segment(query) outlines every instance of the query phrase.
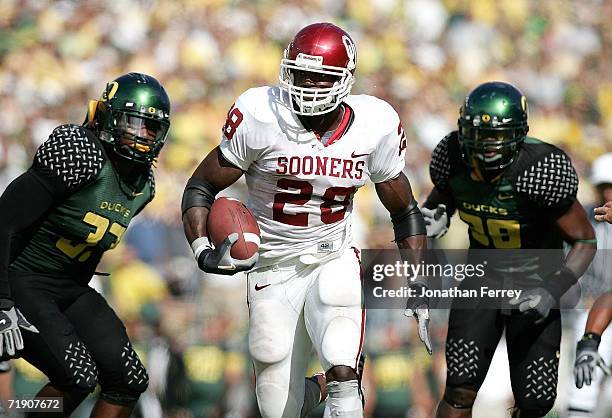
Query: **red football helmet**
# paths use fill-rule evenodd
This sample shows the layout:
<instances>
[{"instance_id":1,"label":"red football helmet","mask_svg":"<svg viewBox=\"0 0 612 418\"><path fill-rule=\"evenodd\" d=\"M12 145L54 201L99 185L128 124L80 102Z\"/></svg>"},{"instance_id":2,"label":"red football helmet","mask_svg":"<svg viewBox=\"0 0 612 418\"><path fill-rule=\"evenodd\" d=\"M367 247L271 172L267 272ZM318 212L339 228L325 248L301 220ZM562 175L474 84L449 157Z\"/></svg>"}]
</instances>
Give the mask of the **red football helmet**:
<instances>
[{"instance_id":1,"label":"red football helmet","mask_svg":"<svg viewBox=\"0 0 612 418\"><path fill-rule=\"evenodd\" d=\"M291 109L296 113L302 115L317 115L329 112L336 108L349 93L354 82L354 73L356 65L356 47L350 36L342 29L330 23L317 23L307 26L298 32L285 50L284 57L281 62L281 71L279 77L280 87L289 94L297 106ZM334 76L338 78L331 88L321 88L299 87L294 84L294 70L305 71Z\"/></svg>"}]
</instances>

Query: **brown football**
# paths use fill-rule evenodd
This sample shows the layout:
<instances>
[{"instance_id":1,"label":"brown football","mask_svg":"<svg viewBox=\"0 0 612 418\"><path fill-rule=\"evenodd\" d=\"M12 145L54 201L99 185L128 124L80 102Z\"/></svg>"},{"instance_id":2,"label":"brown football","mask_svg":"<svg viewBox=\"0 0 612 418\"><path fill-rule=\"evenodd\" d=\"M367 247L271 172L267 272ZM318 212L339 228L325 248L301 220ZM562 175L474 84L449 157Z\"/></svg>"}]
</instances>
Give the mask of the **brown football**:
<instances>
[{"instance_id":1,"label":"brown football","mask_svg":"<svg viewBox=\"0 0 612 418\"><path fill-rule=\"evenodd\" d=\"M243 260L249 258L258 251L260 240L260 229L254 216L244 204L237 199L221 197L216 199L210 209L207 220L207 232L212 243L217 246L232 233L238 233L239 237L232 247L230 253L233 258Z\"/></svg>"}]
</instances>

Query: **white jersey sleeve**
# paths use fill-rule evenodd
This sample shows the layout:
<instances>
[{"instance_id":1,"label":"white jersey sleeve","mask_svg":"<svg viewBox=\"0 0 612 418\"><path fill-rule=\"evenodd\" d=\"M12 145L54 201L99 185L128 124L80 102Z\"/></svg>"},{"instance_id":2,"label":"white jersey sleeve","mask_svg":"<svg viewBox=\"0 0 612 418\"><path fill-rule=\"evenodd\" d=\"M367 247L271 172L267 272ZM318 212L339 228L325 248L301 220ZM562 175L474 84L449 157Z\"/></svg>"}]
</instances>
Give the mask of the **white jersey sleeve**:
<instances>
[{"instance_id":1,"label":"white jersey sleeve","mask_svg":"<svg viewBox=\"0 0 612 418\"><path fill-rule=\"evenodd\" d=\"M256 128L257 121L253 117L250 111L248 102L244 96L248 95L248 91L242 95L238 99L228 112L226 122L222 130L220 149L225 159L242 170L247 171L249 167L259 156L261 152L263 144L258 144L258 136Z\"/></svg>"},{"instance_id":2,"label":"white jersey sleeve","mask_svg":"<svg viewBox=\"0 0 612 418\"><path fill-rule=\"evenodd\" d=\"M370 154L368 163L370 174L370 180L374 183L381 183L392 179L398 176L402 171L405 165L406 136L398 115L390 105L386 104L386 109L380 116L380 122L379 126L390 127L394 128L389 133L381 137L372 153Z\"/></svg>"}]
</instances>

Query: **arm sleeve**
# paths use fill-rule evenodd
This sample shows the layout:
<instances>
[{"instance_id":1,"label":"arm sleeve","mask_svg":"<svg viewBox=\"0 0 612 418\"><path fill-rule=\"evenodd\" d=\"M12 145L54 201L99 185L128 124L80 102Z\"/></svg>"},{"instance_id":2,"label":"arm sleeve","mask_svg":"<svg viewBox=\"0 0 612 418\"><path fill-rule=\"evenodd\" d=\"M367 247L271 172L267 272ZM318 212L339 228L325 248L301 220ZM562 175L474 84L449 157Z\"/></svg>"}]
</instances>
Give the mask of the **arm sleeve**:
<instances>
[{"instance_id":1,"label":"arm sleeve","mask_svg":"<svg viewBox=\"0 0 612 418\"><path fill-rule=\"evenodd\" d=\"M241 101L239 100L229 110L226 122L222 130L222 134L220 146L220 150L224 158L230 163L244 171L247 171L250 165L257 159L259 152L255 144L254 134L250 133L248 128L249 122L249 115L244 113L241 109Z\"/></svg>"},{"instance_id":2,"label":"arm sleeve","mask_svg":"<svg viewBox=\"0 0 612 418\"><path fill-rule=\"evenodd\" d=\"M6 189L0 198L0 248L0 298L10 298L10 290L8 280L8 266L14 258L23 248L31 238L35 231L37 226L48 210L54 206L55 198L53 193L33 171L29 170L13 181Z\"/></svg>"},{"instance_id":3,"label":"arm sleeve","mask_svg":"<svg viewBox=\"0 0 612 418\"><path fill-rule=\"evenodd\" d=\"M49 210L69 195L95 178L101 169L104 161L102 149L90 132L77 125L63 125L54 129L48 139L40 146L35 155L32 167L9 185L0 198L0 280L0 297L10 297L10 290L8 284L8 267L12 261L32 237L41 221Z\"/></svg>"},{"instance_id":4,"label":"arm sleeve","mask_svg":"<svg viewBox=\"0 0 612 418\"><path fill-rule=\"evenodd\" d=\"M395 116L397 128L393 130L381 139L374 150L369 157L368 163L370 174L370 178L373 183L381 183L392 179L398 176L402 171L405 165L405 156L407 139L401 123L396 113Z\"/></svg>"},{"instance_id":5,"label":"arm sleeve","mask_svg":"<svg viewBox=\"0 0 612 418\"><path fill-rule=\"evenodd\" d=\"M545 153L534 159L531 165L517 176L516 185L517 192L525 194L529 200L537 206L548 211L556 218L565 214L576 200L578 187L578 177L569 157L564 152L557 148L553 148L551 152Z\"/></svg>"}]
</instances>

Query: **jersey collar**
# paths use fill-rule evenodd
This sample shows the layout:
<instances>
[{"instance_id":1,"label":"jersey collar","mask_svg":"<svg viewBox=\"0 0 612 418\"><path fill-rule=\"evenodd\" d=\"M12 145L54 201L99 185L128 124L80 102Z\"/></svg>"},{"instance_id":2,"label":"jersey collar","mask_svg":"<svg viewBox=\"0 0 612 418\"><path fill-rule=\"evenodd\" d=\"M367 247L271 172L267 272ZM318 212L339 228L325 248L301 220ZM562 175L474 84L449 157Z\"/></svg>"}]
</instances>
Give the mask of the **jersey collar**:
<instances>
[{"instance_id":1,"label":"jersey collar","mask_svg":"<svg viewBox=\"0 0 612 418\"><path fill-rule=\"evenodd\" d=\"M342 119L340 123L326 143L324 144L326 147L330 145L339 139L347 132L351 125L354 118L354 113L351 107L347 103L342 103L341 106L343 106L344 112Z\"/></svg>"}]
</instances>

